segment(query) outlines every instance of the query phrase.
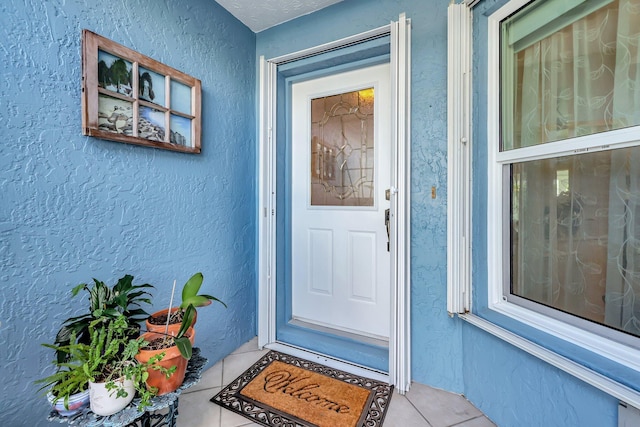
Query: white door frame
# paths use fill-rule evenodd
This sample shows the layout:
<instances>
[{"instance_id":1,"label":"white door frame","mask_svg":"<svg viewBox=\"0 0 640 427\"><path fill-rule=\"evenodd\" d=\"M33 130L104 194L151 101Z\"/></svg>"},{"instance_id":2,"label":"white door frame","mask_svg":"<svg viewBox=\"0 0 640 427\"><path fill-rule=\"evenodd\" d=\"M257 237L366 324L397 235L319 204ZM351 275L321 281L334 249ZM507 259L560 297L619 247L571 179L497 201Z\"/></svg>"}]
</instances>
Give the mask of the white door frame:
<instances>
[{"instance_id":1,"label":"white door frame","mask_svg":"<svg viewBox=\"0 0 640 427\"><path fill-rule=\"evenodd\" d=\"M391 211L391 309L389 351L389 368L388 381L402 394L408 391L411 383L410 286L410 101L410 21L402 13L397 21L392 21L389 25L330 43L268 60L260 57L259 136L258 289L258 345L262 347L276 345L276 217L276 149L275 130L276 118L277 68L280 64L390 34L392 110L391 125L392 130ZM325 363L331 364L331 360L324 359Z\"/></svg>"}]
</instances>

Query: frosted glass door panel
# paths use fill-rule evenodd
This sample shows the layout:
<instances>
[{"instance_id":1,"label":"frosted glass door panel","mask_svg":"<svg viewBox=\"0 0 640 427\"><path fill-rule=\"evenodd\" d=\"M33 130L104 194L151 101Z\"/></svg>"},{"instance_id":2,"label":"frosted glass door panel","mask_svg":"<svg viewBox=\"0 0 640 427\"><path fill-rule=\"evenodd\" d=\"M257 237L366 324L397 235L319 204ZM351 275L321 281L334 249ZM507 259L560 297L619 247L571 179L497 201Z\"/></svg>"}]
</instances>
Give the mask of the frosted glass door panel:
<instances>
[{"instance_id":1,"label":"frosted glass door panel","mask_svg":"<svg viewBox=\"0 0 640 427\"><path fill-rule=\"evenodd\" d=\"M374 88L370 88L324 97L311 99L311 206L374 206Z\"/></svg>"}]
</instances>

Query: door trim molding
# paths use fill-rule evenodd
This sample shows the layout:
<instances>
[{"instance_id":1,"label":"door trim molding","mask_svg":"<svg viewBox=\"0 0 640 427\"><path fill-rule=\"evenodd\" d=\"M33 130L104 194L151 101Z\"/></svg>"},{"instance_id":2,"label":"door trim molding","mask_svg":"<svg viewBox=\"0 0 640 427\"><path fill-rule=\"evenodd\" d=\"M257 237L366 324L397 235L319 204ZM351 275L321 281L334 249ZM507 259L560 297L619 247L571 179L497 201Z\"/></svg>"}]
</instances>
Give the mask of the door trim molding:
<instances>
[{"instance_id":1,"label":"door trim molding","mask_svg":"<svg viewBox=\"0 0 640 427\"><path fill-rule=\"evenodd\" d=\"M411 81L411 24L403 12L397 21L391 23L391 85L393 106L392 119L393 139L392 144L393 162L397 169L392 170L392 179L396 182L395 195L392 195L391 212L392 217L391 228L393 237L391 244L392 266L392 316L389 357L390 361L389 374L393 384L402 395L409 390L411 382L411 354L410 291L411 287L410 276L410 224L411 156L410 123L411 111L410 107Z\"/></svg>"},{"instance_id":2,"label":"door trim molding","mask_svg":"<svg viewBox=\"0 0 640 427\"><path fill-rule=\"evenodd\" d=\"M277 64L271 61L266 61L262 55L260 59L259 82L260 86L259 103L259 156L258 175L259 181L258 210L258 346L262 349L266 344L275 342L276 320L275 311L276 289L275 283L276 273L276 223L275 219L276 197L275 188L276 155L274 139L276 118L276 92Z\"/></svg>"},{"instance_id":3,"label":"door trim molding","mask_svg":"<svg viewBox=\"0 0 640 427\"><path fill-rule=\"evenodd\" d=\"M348 37L306 49L292 53L273 58L267 61L279 65L298 60L314 56L320 54L358 44L370 40L376 39L390 34L393 23L391 24Z\"/></svg>"},{"instance_id":4,"label":"door trim molding","mask_svg":"<svg viewBox=\"0 0 640 427\"><path fill-rule=\"evenodd\" d=\"M402 13L397 21L393 21L389 25L333 42L267 60L261 55L259 70L259 139L258 248L258 347L272 347L277 344L276 335L276 246L276 140L276 115L277 69L278 65L356 44L387 35L391 36L391 49L392 133L392 171L391 222L392 238L390 243L391 255L391 316L389 348L389 382L402 394L409 390L411 379L410 290L410 88L410 36L410 20Z\"/></svg>"}]
</instances>

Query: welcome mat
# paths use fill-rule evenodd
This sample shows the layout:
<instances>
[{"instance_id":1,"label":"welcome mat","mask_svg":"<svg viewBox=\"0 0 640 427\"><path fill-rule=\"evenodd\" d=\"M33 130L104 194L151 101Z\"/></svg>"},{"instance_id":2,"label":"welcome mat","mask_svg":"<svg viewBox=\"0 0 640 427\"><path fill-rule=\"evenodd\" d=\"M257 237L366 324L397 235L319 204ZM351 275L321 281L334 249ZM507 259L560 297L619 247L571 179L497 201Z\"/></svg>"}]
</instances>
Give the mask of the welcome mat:
<instances>
[{"instance_id":1,"label":"welcome mat","mask_svg":"<svg viewBox=\"0 0 640 427\"><path fill-rule=\"evenodd\" d=\"M270 351L220 392L211 399L212 402L246 417L257 423L271 427L381 427L392 395L393 387L385 383L351 374L313 362L274 351Z\"/></svg>"}]
</instances>

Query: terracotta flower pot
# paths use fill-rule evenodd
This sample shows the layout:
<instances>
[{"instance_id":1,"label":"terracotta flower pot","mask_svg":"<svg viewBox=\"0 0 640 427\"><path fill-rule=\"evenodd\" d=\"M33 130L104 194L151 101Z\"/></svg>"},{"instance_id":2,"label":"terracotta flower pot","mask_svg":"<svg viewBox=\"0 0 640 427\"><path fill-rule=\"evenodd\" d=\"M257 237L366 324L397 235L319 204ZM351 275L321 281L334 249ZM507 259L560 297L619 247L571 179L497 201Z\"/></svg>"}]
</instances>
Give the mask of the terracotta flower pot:
<instances>
[{"instance_id":1,"label":"terracotta flower pot","mask_svg":"<svg viewBox=\"0 0 640 427\"><path fill-rule=\"evenodd\" d=\"M177 346L173 346L165 349L155 350L146 350L142 349L136 356L137 360L142 363L148 362L152 357L164 352L164 357L157 364L167 369L176 366L176 371L167 378L165 374L158 370L148 369L149 376L146 382L148 387L154 387L158 389L158 395L162 395L176 390L183 382L187 366L188 360L183 358ZM142 335L146 341L151 341L158 338L164 337L164 333L148 332ZM186 333L193 346L195 339L195 330L191 326Z\"/></svg>"},{"instance_id":2,"label":"terracotta flower pot","mask_svg":"<svg viewBox=\"0 0 640 427\"><path fill-rule=\"evenodd\" d=\"M146 326L146 330L149 332L156 332L165 333L165 324L154 324L149 322L148 318L145 322ZM174 336L178 333L181 323L175 323L173 324L169 324L168 329L168 334ZM167 315L170 309L163 309L152 314L148 317L153 318ZM191 325L193 328L197 320L197 311L194 311L194 319ZM171 307L171 313L172 313L181 309L178 307Z\"/></svg>"}]
</instances>

